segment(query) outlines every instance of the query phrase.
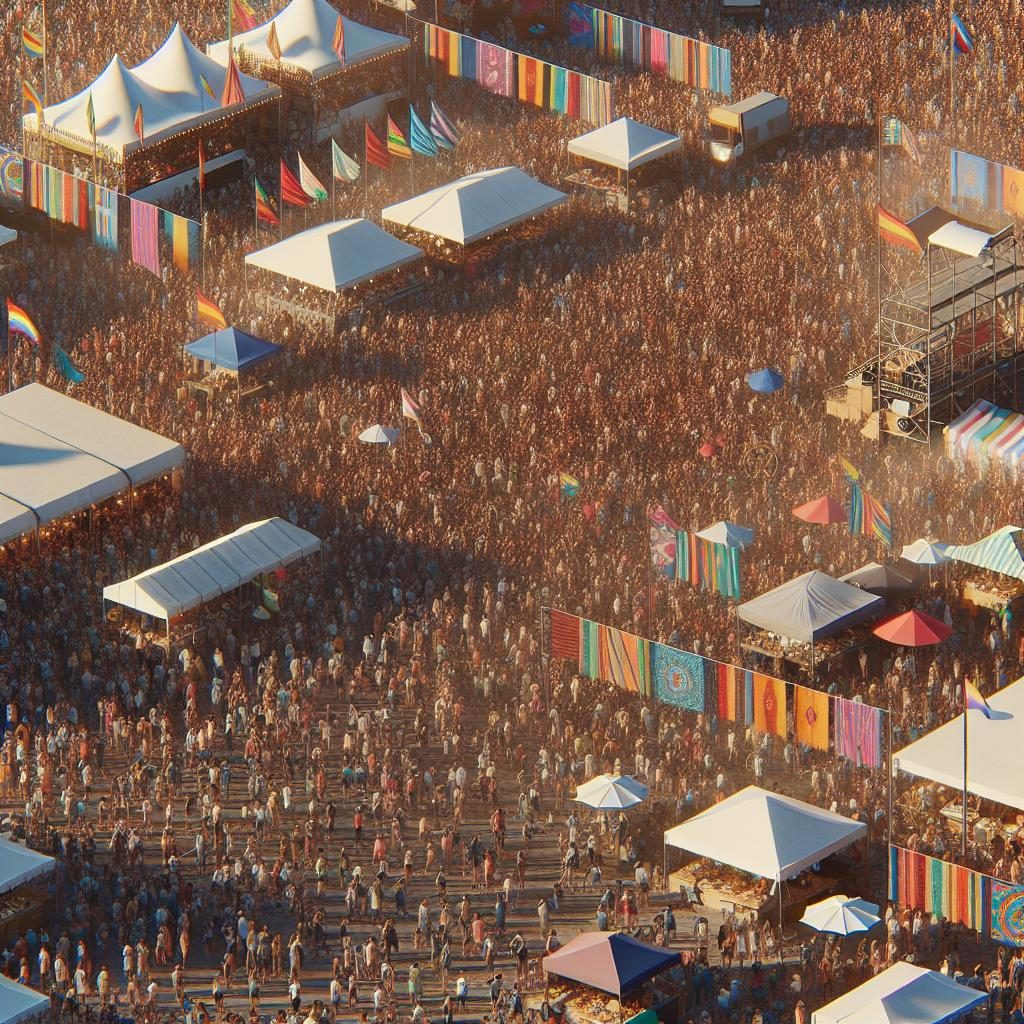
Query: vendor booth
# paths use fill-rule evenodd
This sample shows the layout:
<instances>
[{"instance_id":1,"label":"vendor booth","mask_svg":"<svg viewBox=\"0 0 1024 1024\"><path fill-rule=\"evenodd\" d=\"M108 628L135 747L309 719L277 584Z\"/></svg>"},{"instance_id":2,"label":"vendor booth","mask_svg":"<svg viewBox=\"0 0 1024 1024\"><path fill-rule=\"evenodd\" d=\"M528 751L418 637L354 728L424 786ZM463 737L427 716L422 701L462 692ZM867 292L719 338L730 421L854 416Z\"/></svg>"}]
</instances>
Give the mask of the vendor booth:
<instances>
[{"instance_id":1,"label":"vendor booth","mask_svg":"<svg viewBox=\"0 0 1024 1024\"><path fill-rule=\"evenodd\" d=\"M321 542L317 537L283 519L274 518L248 524L227 535L125 581L106 586L103 591L104 613L109 605L139 613L142 618L140 628L146 637L156 643L163 643L163 637L151 631L147 620L162 620L166 625L166 643L169 648L174 639L198 632L198 626L182 619L187 613L223 596L237 596L241 613L243 587L253 582L265 596L266 591L261 582L262 576L281 570L301 559L305 559L321 551Z\"/></svg>"},{"instance_id":2,"label":"vendor booth","mask_svg":"<svg viewBox=\"0 0 1024 1024\"><path fill-rule=\"evenodd\" d=\"M202 373L201 379L185 381L187 392L204 395L209 401L226 391L234 394L239 402L247 398L258 397L267 391L272 383L262 372L269 362L283 351L281 346L255 337L234 327L230 327L212 333L184 346L184 351L195 360Z\"/></svg>"},{"instance_id":3,"label":"vendor booth","mask_svg":"<svg viewBox=\"0 0 1024 1024\"><path fill-rule=\"evenodd\" d=\"M54 910L54 897L46 877L52 873L56 864L55 858L39 852L5 835L0 837L0 942L7 944L26 932L29 927L45 928ZM4 996L0 990L0 1000Z\"/></svg>"},{"instance_id":4,"label":"vendor booth","mask_svg":"<svg viewBox=\"0 0 1024 1024\"><path fill-rule=\"evenodd\" d=\"M867 825L787 796L750 786L664 833L664 845L682 850L696 858L669 875L666 852L666 875L672 888L698 891L702 906L731 913L755 913L780 922L799 919L805 907L834 891L836 879L807 869L866 836Z\"/></svg>"},{"instance_id":5,"label":"vendor booth","mask_svg":"<svg viewBox=\"0 0 1024 1024\"><path fill-rule=\"evenodd\" d=\"M587 133L569 142L568 152L582 162L598 167L583 167L565 178L566 184L595 192L614 205L622 196L628 211L631 196L645 193L657 181L658 169L649 165L682 151L681 138L625 117L615 121Z\"/></svg>"},{"instance_id":6,"label":"vendor booth","mask_svg":"<svg viewBox=\"0 0 1024 1024\"><path fill-rule=\"evenodd\" d=\"M900 961L849 992L812 1013L811 1024L937 1024L955 1020L988 1001L988 993L958 983L946 975Z\"/></svg>"},{"instance_id":7,"label":"vendor booth","mask_svg":"<svg viewBox=\"0 0 1024 1024\"><path fill-rule=\"evenodd\" d=\"M737 611L738 619L759 630L741 643L741 649L776 661L787 660L807 669L813 677L815 665L858 649L870 640L870 630L865 628L858 631L854 628L878 616L885 606L882 598L814 570L740 605Z\"/></svg>"},{"instance_id":8,"label":"vendor booth","mask_svg":"<svg viewBox=\"0 0 1024 1024\"><path fill-rule=\"evenodd\" d=\"M669 1024L674 1024L685 1007L685 980L679 952L644 943L622 932L583 932L542 960L542 969L547 978L546 995L550 1004L558 1007L570 1024L619 1024L647 1011L651 1020L655 1017Z\"/></svg>"},{"instance_id":9,"label":"vendor booth","mask_svg":"<svg viewBox=\"0 0 1024 1024\"><path fill-rule=\"evenodd\" d=\"M911 595L917 588L915 582L892 567L875 562L869 562L860 568L840 577L840 581L853 585L868 593L887 599L897 599Z\"/></svg>"},{"instance_id":10,"label":"vendor booth","mask_svg":"<svg viewBox=\"0 0 1024 1024\"><path fill-rule=\"evenodd\" d=\"M102 178L126 193L196 164L199 139L207 142L207 156L213 157L229 149L243 149L254 140L265 115L281 99L278 87L244 74L239 74L241 100L226 107L206 93L207 83L217 97L223 96L227 69L198 50L177 23L158 51L141 64L129 69L116 54L98 78L76 95L43 109L42 125L34 112L22 118L28 153L35 158L68 171L91 170L94 154L102 166ZM142 134L136 132L136 114L142 108ZM94 111L95 135L89 112Z\"/></svg>"},{"instance_id":11,"label":"vendor booth","mask_svg":"<svg viewBox=\"0 0 1024 1024\"><path fill-rule=\"evenodd\" d=\"M947 559L973 566L984 571L972 573L962 580L961 593L964 600L992 611L1001 611L1024 594L1024 557L1021 550L1021 542L1024 535L1019 527L1007 525L974 544L962 545L945 544L942 550Z\"/></svg>"},{"instance_id":12,"label":"vendor booth","mask_svg":"<svg viewBox=\"0 0 1024 1024\"><path fill-rule=\"evenodd\" d=\"M968 710L966 728L963 713L893 754L893 770L926 781L928 794L916 786L898 797L910 826L916 829L938 812L952 831L961 834L963 825L964 751L967 736L966 778L968 795L967 835L982 849L997 847L1014 840L1024 841L1024 831L1019 812L1024 812L1024 790L1019 781L1019 752L1024 711L1024 678L987 697L992 718L977 710Z\"/></svg>"}]
</instances>

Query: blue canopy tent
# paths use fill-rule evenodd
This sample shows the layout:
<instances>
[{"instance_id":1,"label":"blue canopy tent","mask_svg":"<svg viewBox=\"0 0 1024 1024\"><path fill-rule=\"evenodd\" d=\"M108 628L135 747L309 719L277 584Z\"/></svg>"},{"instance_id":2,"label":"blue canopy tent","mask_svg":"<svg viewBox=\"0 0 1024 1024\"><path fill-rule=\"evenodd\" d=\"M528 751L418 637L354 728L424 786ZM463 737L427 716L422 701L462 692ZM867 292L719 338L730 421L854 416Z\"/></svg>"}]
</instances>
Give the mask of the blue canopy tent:
<instances>
[{"instance_id":1,"label":"blue canopy tent","mask_svg":"<svg viewBox=\"0 0 1024 1024\"><path fill-rule=\"evenodd\" d=\"M194 357L209 363L218 368L237 373L254 367L279 354L283 346L254 337L232 326L205 336L185 346L185 351Z\"/></svg>"},{"instance_id":2,"label":"blue canopy tent","mask_svg":"<svg viewBox=\"0 0 1024 1024\"><path fill-rule=\"evenodd\" d=\"M760 370L748 373L745 378L748 387L756 393L765 394L771 394L781 389L784 385L784 379L781 373L772 368L767 367Z\"/></svg>"},{"instance_id":3,"label":"blue canopy tent","mask_svg":"<svg viewBox=\"0 0 1024 1024\"><path fill-rule=\"evenodd\" d=\"M544 971L620 997L661 972L676 966L681 962L679 952L641 942L626 934L605 932L586 932L576 936L560 949L544 958L542 964Z\"/></svg>"}]
</instances>

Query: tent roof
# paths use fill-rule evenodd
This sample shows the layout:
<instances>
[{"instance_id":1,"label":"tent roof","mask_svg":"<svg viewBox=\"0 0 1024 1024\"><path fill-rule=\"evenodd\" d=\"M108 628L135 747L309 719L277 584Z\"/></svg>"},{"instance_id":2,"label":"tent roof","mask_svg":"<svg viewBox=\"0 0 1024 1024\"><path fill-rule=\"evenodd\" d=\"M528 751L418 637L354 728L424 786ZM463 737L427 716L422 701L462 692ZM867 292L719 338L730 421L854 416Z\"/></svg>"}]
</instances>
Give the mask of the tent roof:
<instances>
[{"instance_id":1,"label":"tent roof","mask_svg":"<svg viewBox=\"0 0 1024 1024\"><path fill-rule=\"evenodd\" d=\"M946 552L947 545L922 538L908 545L902 546L901 559L915 565L936 565L943 564L950 560Z\"/></svg>"},{"instance_id":2,"label":"tent roof","mask_svg":"<svg viewBox=\"0 0 1024 1024\"><path fill-rule=\"evenodd\" d=\"M185 350L194 357L210 362L219 367L234 371L247 369L279 354L282 350L282 346L252 336L232 326L209 334L185 346Z\"/></svg>"},{"instance_id":3,"label":"tent roof","mask_svg":"<svg viewBox=\"0 0 1024 1024\"><path fill-rule=\"evenodd\" d=\"M488 237L503 229L526 220L566 201L567 195L543 184L516 167L503 167L471 174L412 198L382 209L382 219L466 245Z\"/></svg>"},{"instance_id":4,"label":"tent roof","mask_svg":"<svg viewBox=\"0 0 1024 1024\"><path fill-rule=\"evenodd\" d=\"M855 585L864 591L882 596L888 593L909 593L916 589L914 582L891 566L870 562L860 568L840 577L840 581Z\"/></svg>"},{"instance_id":5,"label":"tent roof","mask_svg":"<svg viewBox=\"0 0 1024 1024\"><path fill-rule=\"evenodd\" d=\"M787 796L748 786L731 797L665 832L664 839L667 844L731 866L758 876L775 880L788 879L827 856L845 847L867 833L866 825Z\"/></svg>"},{"instance_id":6,"label":"tent roof","mask_svg":"<svg viewBox=\"0 0 1024 1024\"><path fill-rule=\"evenodd\" d=\"M0 893L5 893L37 877L53 870L55 866L55 858L38 852L5 836L0 836ZM7 1021L0 1008L0 1020Z\"/></svg>"},{"instance_id":7,"label":"tent roof","mask_svg":"<svg viewBox=\"0 0 1024 1024\"><path fill-rule=\"evenodd\" d=\"M293 0L270 21L249 31L234 35L233 44L236 51L243 50L265 60L275 60L266 44L271 24L276 25L282 63L301 69L316 80L381 56L406 49L411 45L406 37L366 26L343 15L346 61L342 64L332 46L337 18L340 12L324 0ZM227 65L228 40L207 45L207 53L220 64Z\"/></svg>"},{"instance_id":8,"label":"tent roof","mask_svg":"<svg viewBox=\"0 0 1024 1024\"><path fill-rule=\"evenodd\" d=\"M143 148L134 130L135 113L140 103L143 109L145 145L150 146L203 123L223 118L225 109L207 95L199 79L204 76L217 96L221 96L227 70L197 49L176 23L162 46L142 64L130 70L116 54L101 74L86 88L63 102L45 107L44 118L47 125L75 137L91 149L92 137L88 124L87 109L91 95L96 119L96 142L124 154ZM279 87L239 73L245 102L233 109L240 110L280 95ZM36 116L33 112L22 118L27 128L36 128Z\"/></svg>"},{"instance_id":9,"label":"tent roof","mask_svg":"<svg viewBox=\"0 0 1024 1024\"><path fill-rule=\"evenodd\" d=\"M587 133L569 142L568 147L569 153L603 164L625 170L631 170L661 157L681 150L682 145L680 137L662 131L627 117L623 117L604 126Z\"/></svg>"},{"instance_id":10,"label":"tent roof","mask_svg":"<svg viewBox=\"0 0 1024 1024\"><path fill-rule=\"evenodd\" d=\"M244 583L320 550L321 542L317 537L279 517L248 524L227 535L125 581L106 586L103 592L104 600L159 618L168 620L236 589Z\"/></svg>"},{"instance_id":11,"label":"tent roof","mask_svg":"<svg viewBox=\"0 0 1024 1024\"><path fill-rule=\"evenodd\" d=\"M979 541L969 545L945 545L944 552L949 559L967 563L1020 579L1024 579L1024 560L1019 543L1024 543L1019 526L1007 525Z\"/></svg>"},{"instance_id":12,"label":"tent roof","mask_svg":"<svg viewBox=\"0 0 1024 1024\"><path fill-rule=\"evenodd\" d=\"M48 1018L51 1008L51 998L26 985L21 984L5 976L0 976L0 1020L5 1024L15 1024L27 1018L45 1014Z\"/></svg>"},{"instance_id":13,"label":"tent roof","mask_svg":"<svg viewBox=\"0 0 1024 1024\"><path fill-rule=\"evenodd\" d=\"M53 439L93 456L122 471L135 488L185 463L184 448L178 443L37 383L32 383L0 397L0 414L49 435Z\"/></svg>"},{"instance_id":14,"label":"tent roof","mask_svg":"<svg viewBox=\"0 0 1024 1024\"><path fill-rule=\"evenodd\" d=\"M740 618L753 625L792 639L808 642L831 636L878 613L883 607L883 600L817 570L813 570L739 606L738 613Z\"/></svg>"},{"instance_id":15,"label":"tent roof","mask_svg":"<svg viewBox=\"0 0 1024 1024\"><path fill-rule=\"evenodd\" d=\"M965 256L976 257L991 244L992 240L991 234L967 226L957 221L950 221L931 233L928 238L930 244Z\"/></svg>"},{"instance_id":16,"label":"tent roof","mask_svg":"<svg viewBox=\"0 0 1024 1024\"><path fill-rule=\"evenodd\" d=\"M725 521L719 521L711 526L697 532L696 536L705 540L732 548L744 548L750 545L753 541L754 534L752 529L744 527Z\"/></svg>"},{"instance_id":17,"label":"tent roof","mask_svg":"<svg viewBox=\"0 0 1024 1024\"><path fill-rule=\"evenodd\" d=\"M369 220L359 219L330 222L299 233L245 257L247 264L336 293L417 260L423 256L423 250L391 236Z\"/></svg>"},{"instance_id":18,"label":"tent roof","mask_svg":"<svg viewBox=\"0 0 1024 1024\"><path fill-rule=\"evenodd\" d=\"M968 787L972 794L1024 811L1024 789L1019 780L1019 750L1024 712L1024 679L1019 679L986 699L995 716L989 720L981 711L968 711L969 744L967 769ZM963 713L893 754L894 767L909 774L960 790L964 783L963 751L964 739Z\"/></svg>"},{"instance_id":19,"label":"tent roof","mask_svg":"<svg viewBox=\"0 0 1024 1024\"><path fill-rule=\"evenodd\" d=\"M9 228L4 225L0 224L0 248L16 240L18 236L18 232L15 229Z\"/></svg>"},{"instance_id":20,"label":"tent roof","mask_svg":"<svg viewBox=\"0 0 1024 1024\"><path fill-rule=\"evenodd\" d=\"M641 942L625 934L612 932L587 932L576 936L554 953L544 957L542 966L544 971L618 996L660 973L680 964L679 953Z\"/></svg>"},{"instance_id":21,"label":"tent roof","mask_svg":"<svg viewBox=\"0 0 1024 1024\"><path fill-rule=\"evenodd\" d=\"M960 1016L973 1007L987 1001L987 993L960 984L942 974L900 961L812 1014L812 1024L940 1024Z\"/></svg>"}]
</instances>

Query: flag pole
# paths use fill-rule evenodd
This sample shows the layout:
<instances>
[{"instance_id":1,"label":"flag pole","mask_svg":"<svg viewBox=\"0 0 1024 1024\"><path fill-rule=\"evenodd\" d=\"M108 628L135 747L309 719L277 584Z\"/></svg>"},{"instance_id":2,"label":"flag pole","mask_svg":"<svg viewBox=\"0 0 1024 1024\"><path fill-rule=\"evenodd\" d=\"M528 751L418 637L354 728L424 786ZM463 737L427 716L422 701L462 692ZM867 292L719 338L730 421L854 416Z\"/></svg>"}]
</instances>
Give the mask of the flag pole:
<instances>
[{"instance_id":1,"label":"flag pole","mask_svg":"<svg viewBox=\"0 0 1024 1024\"><path fill-rule=\"evenodd\" d=\"M368 145L366 132L367 124L367 119L364 114L364 163L363 167L364 189L364 205L362 213L365 219L368 207L368 176L369 172L368 153Z\"/></svg>"},{"instance_id":2,"label":"flag pole","mask_svg":"<svg viewBox=\"0 0 1024 1024\"><path fill-rule=\"evenodd\" d=\"M964 710L963 715L963 752L962 837L961 851L962 859L966 862L967 850L967 839L968 817L967 807L968 789L967 773L968 767L968 710L966 680L965 675L963 687Z\"/></svg>"},{"instance_id":3,"label":"flag pole","mask_svg":"<svg viewBox=\"0 0 1024 1024\"><path fill-rule=\"evenodd\" d=\"M955 70L955 43L953 21L953 0L950 0L949 5L948 31L949 41L949 69L950 105L949 109L950 123L950 130L951 136L954 126L954 114L955 94L954 90ZM951 143L956 140L951 138Z\"/></svg>"},{"instance_id":4,"label":"flag pole","mask_svg":"<svg viewBox=\"0 0 1024 1024\"><path fill-rule=\"evenodd\" d=\"M259 225L258 210L258 201L256 197L256 179L254 176L254 227L256 242L258 246L259 238L259 230L258 223Z\"/></svg>"},{"instance_id":5,"label":"flag pole","mask_svg":"<svg viewBox=\"0 0 1024 1024\"><path fill-rule=\"evenodd\" d=\"M47 29L46 0L42 0L43 41L43 92L44 108L48 103L48 86L47 55Z\"/></svg>"},{"instance_id":6,"label":"flag pole","mask_svg":"<svg viewBox=\"0 0 1024 1024\"><path fill-rule=\"evenodd\" d=\"M881 388L882 364L882 335L881 312L882 307L881 288L881 238L878 212L876 208L876 288L877 310L876 333L878 360L876 371L875 390L877 398L875 407L877 414L877 442L880 447L882 443L882 411ZM882 195L882 131L881 108L876 110L877 186L877 205L881 207Z\"/></svg>"}]
</instances>

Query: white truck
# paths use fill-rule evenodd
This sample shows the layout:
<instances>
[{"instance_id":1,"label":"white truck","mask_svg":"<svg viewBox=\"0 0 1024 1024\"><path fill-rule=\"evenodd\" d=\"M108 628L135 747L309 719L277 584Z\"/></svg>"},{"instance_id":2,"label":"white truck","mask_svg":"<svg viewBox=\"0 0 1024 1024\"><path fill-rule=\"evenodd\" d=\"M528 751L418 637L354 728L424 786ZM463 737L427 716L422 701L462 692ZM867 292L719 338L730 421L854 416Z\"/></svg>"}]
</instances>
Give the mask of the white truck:
<instances>
[{"instance_id":1,"label":"white truck","mask_svg":"<svg viewBox=\"0 0 1024 1024\"><path fill-rule=\"evenodd\" d=\"M760 92L737 103L712 107L709 116L710 127L709 150L712 158L724 164L749 155L787 135L790 129L790 114L789 101L766 91Z\"/></svg>"}]
</instances>

